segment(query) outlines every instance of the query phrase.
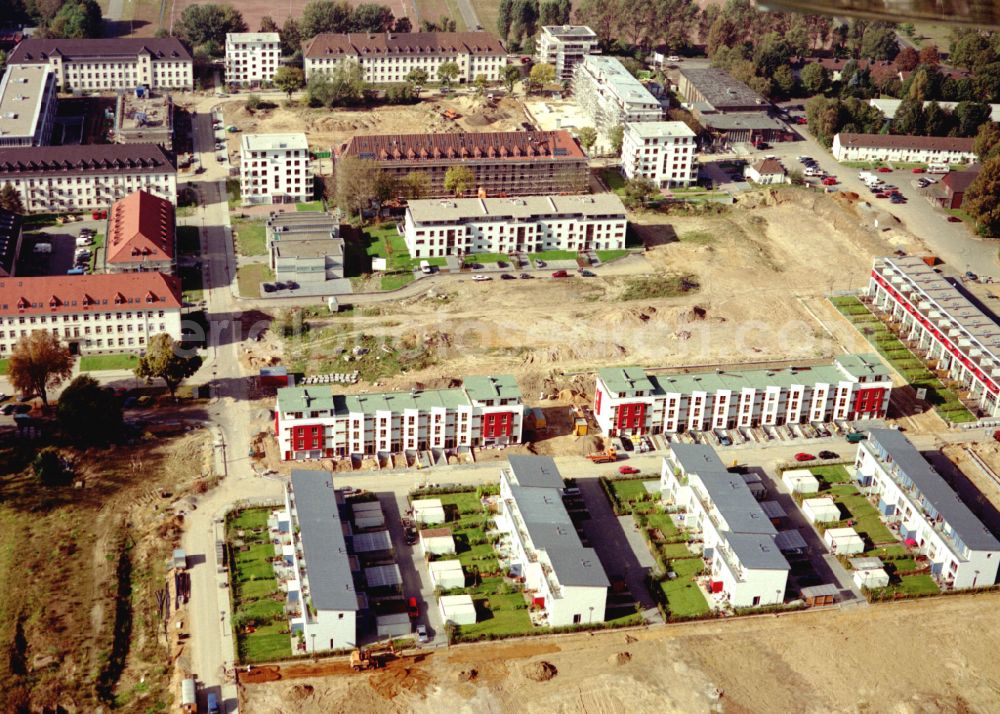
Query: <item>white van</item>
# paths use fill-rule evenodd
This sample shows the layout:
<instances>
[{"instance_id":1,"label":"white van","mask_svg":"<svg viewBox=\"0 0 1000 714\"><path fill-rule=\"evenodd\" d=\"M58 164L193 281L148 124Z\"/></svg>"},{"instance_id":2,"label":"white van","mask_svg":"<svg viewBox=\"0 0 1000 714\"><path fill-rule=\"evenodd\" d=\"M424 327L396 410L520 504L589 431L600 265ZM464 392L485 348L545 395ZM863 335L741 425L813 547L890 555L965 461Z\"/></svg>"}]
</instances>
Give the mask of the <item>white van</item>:
<instances>
[{"instance_id":1,"label":"white van","mask_svg":"<svg viewBox=\"0 0 1000 714\"><path fill-rule=\"evenodd\" d=\"M946 174L950 172L950 170L947 164L939 163L932 163L928 165L927 172L933 174Z\"/></svg>"},{"instance_id":2,"label":"white van","mask_svg":"<svg viewBox=\"0 0 1000 714\"><path fill-rule=\"evenodd\" d=\"M49 243L36 243L32 251L37 254L50 254L52 251L52 245Z\"/></svg>"},{"instance_id":3,"label":"white van","mask_svg":"<svg viewBox=\"0 0 1000 714\"><path fill-rule=\"evenodd\" d=\"M428 260L421 260L419 264L420 269L423 274L430 274L434 271Z\"/></svg>"}]
</instances>

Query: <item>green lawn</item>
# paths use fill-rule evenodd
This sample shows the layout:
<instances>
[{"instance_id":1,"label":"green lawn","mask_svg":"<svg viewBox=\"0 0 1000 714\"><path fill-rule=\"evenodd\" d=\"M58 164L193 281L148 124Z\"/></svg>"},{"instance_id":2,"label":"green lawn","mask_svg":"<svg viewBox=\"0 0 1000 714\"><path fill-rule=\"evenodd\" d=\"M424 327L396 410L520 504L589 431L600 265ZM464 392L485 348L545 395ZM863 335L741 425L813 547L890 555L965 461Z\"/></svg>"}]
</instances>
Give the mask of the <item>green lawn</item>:
<instances>
[{"instance_id":1,"label":"green lawn","mask_svg":"<svg viewBox=\"0 0 1000 714\"><path fill-rule=\"evenodd\" d=\"M808 470L817 478L821 479L829 484L851 483L851 478L847 470L842 464L831 465L812 467L808 467Z\"/></svg>"},{"instance_id":2,"label":"green lawn","mask_svg":"<svg viewBox=\"0 0 1000 714\"><path fill-rule=\"evenodd\" d=\"M477 613L477 622L473 625L466 625L459 628L462 635L498 634L505 635L530 632L532 628L529 612L526 606L524 597L520 592L508 595L501 595L493 594L485 598L474 597Z\"/></svg>"},{"instance_id":3,"label":"green lawn","mask_svg":"<svg viewBox=\"0 0 1000 714\"><path fill-rule=\"evenodd\" d=\"M620 250L602 250L596 251L598 258L603 264L611 261L616 260L628 255L629 251L624 249Z\"/></svg>"},{"instance_id":4,"label":"green lawn","mask_svg":"<svg viewBox=\"0 0 1000 714\"><path fill-rule=\"evenodd\" d=\"M579 254L575 251L561 250L551 250L547 251L540 251L531 254L531 258L540 259L544 261L567 260L576 261Z\"/></svg>"},{"instance_id":5,"label":"green lawn","mask_svg":"<svg viewBox=\"0 0 1000 714\"><path fill-rule=\"evenodd\" d=\"M415 277L412 271L408 272L381 276L380 287L382 291L391 291L402 287L414 281Z\"/></svg>"},{"instance_id":6,"label":"green lawn","mask_svg":"<svg viewBox=\"0 0 1000 714\"><path fill-rule=\"evenodd\" d=\"M678 241L700 245L708 245L714 243L717 238L707 231L691 231L678 235Z\"/></svg>"},{"instance_id":7,"label":"green lawn","mask_svg":"<svg viewBox=\"0 0 1000 714\"><path fill-rule=\"evenodd\" d=\"M177 251L180 253L197 254L201 252L200 237L200 233L198 228L194 226L181 226L176 229L177 241Z\"/></svg>"},{"instance_id":8,"label":"green lawn","mask_svg":"<svg viewBox=\"0 0 1000 714\"><path fill-rule=\"evenodd\" d=\"M322 212L324 209L322 201L312 201L308 202L296 203L296 211L301 212Z\"/></svg>"},{"instance_id":9,"label":"green lawn","mask_svg":"<svg viewBox=\"0 0 1000 714\"><path fill-rule=\"evenodd\" d=\"M89 273L94 273L97 267L98 251L104 246L105 236L102 234L95 234L92 245L90 246L91 254L89 269Z\"/></svg>"},{"instance_id":10,"label":"green lawn","mask_svg":"<svg viewBox=\"0 0 1000 714\"><path fill-rule=\"evenodd\" d=\"M397 231L394 223L386 223L378 226L372 226L364 229L364 240L367 246L366 251L369 256L387 258L387 271L394 271L411 270L419 266L419 260L411 258L404 239ZM441 259L440 263L433 264L443 265L445 260Z\"/></svg>"},{"instance_id":11,"label":"green lawn","mask_svg":"<svg viewBox=\"0 0 1000 714\"><path fill-rule=\"evenodd\" d=\"M226 178L226 186L230 210L237 208L241 205L241 193L240 180L237 178Z\"/></svg>"},{"instance_id":12,"label":"green lawn","mask_svg":"<svg viewBox=\"0 0 1000 714\"><path fill-rule=\"evenodd\" d=\"M599 173L599 177L608 187L612 191L620 195L624 194L626 179L617 169L602 169Z\"/></svg>"},{"instance_id":13,"label":"green lawn","mask_svg":"<svg viewBox=\"0 0 1000 714\"><path fill-rule=\"evenodd\" d=\"M918 575L903 576L898 583L890 585L887 590L908 595L913 595L934 594L941 591L931 576L927 574L920 574Z\"/></svg>"},{"instance_id":14,"label":"green lawn","mask_svg":"<svg viewBox=\"0 0 1000 714\"><path fill-rule=\"evenodd\" d=\"M203 276L201 268L189 267L178 269L178 271L181 281L184 301L193 303L198 302L204 299L203 282Z\"/></svg>"},{"instance_id":15,"label":"green lawn","mask_svg":"<svg viewBox=\"0 0 1000 714\"><path fill-rule=\"evenodd\" d=\"M463 262L466 264L475 263L486 263L509 262L510 258L509 255L496 253L477 253L466 256Z\"/></svg>"},{"instance_id":16,"label":"green lawn","mask_svg":"<svg viewBox=\"0 0 1000 714\"><path fill-rule=\"evenodd\" d=\"M274 277L273 271L265 264L250 264L239 267L237 275L237 279L240 296L247 298L255 298L260 297L260 292L259 287L262 282L272 281Z\"/></svg>"},{"instance_id":17,"label":"green lawn","mask_svg":"<svg viewBox=\"0 0 1000 714\"><path fill-rule=\"evenodd\" d=\"M6 375L9 370L9 359L0 359L0 375Z\"/></svg>"},{"instance_id":18,"label":"green lawn","mask_svg":"<svg viewBox=\"0 0 1000 714\"><path fill-rule=\"evenodd\" d=\"M260 256L266 254L266 227L263 221L236 221L232 226L236 237L237 247L241 255L248 256Z\"/></svg>"},{"instance_id":19,"label":"green lawn","mask_svg":"<svg viewBox=\"0 0 1000 714\"><path fill-rule=\"evenodd\" d=\"M112 370L133 370L138 362L138 357L133 354L110 354L108 355L98 355L82 356L80 359L80 372Z\"/></svg>"},{"instance_id":20,"label":"green lawn","mask_svg":"<svg viewBox=\"0 0 1000 714\"><path fill-rule=\"evenodd\" d=\"M699 557L672 559L671 565L677 577L672 580L668 579L661 582L661 586L666 596L670 616L679 618L697 616L707 613L709 609L708 603L695 581L695 577L702 572L704 565Z\"/></svg>"},{"instance_id":21,"label":"green lawn","mask_svg":"<svg viewBox=\"0 0 1000 714\"><path fill-rule=\"evenodd\" d=\"M652 480L656 477L650 476L644 476L639 478L617 479L609 479L609 484L611 489L618 499L623 504L642 498L648 493L643 484L644 481Z\"/></svg>"}]
</instances>

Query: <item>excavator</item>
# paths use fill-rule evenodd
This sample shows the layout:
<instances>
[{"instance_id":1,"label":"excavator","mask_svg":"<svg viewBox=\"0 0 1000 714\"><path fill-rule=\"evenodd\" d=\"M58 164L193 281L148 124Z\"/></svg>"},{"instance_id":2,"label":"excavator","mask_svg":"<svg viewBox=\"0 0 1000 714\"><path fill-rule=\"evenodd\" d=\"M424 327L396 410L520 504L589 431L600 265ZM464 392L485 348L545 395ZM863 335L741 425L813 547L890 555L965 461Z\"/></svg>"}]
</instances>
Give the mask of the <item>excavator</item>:
<instances>
[{"instance_id":1,"label":"excavator","mask_svg":"<svg viewBox=\"0 0 1000 714\"><path fill-rule=\"evenodd\" d=\"M358 672L374 669L379 669L385 666L386 662L390 659L395 657L397 653L395 649L394 645L391 641L385 644L364 648L359 648L352 651L350 657L350 661L353 671Z\"/></svg>"}]
</instances>

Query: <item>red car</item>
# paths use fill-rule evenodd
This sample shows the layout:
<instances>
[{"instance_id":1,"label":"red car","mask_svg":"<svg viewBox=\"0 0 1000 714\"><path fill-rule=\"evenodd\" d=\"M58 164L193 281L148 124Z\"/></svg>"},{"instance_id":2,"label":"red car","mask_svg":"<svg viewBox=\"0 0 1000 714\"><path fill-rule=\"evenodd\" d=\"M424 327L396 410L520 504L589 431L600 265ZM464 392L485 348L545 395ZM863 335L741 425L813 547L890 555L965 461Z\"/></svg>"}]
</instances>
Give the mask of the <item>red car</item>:
<instances>
[{"instance_id":1,"label":"red car","mask_svg":"<svg viewBox=\"0 0 1000 714\"><path fill-rule=\"evenodd\" d=\"M556 278L564 278L569 277L568 271L564 270L559 270L552 273L551 277Z\"/></svg>"},{"instance_id":2,"label":"red car","mask_svg":"<svg viewBox=\"0 0 1000 714\"><path fill-rule=\"evenodd\" d=\"M922 174L926 172L925 168L917 167L912 169L912 173L918 174Z\"/></svg>"},{"instance_id":3,"label":"red car","mask_svg":"<svg viewBox=\"0 0 1000 714\"><path fill-rule=\"evenodd\" d=\"M948 222L956 223L961 222L960 218L956 216L948 216L948 219L947 217Z\"/></svg>"},{"instance_id":4,"label":"red car","mask_svg":"<svg viewBox=\"0 0 1000 714\"><path fill-rule=\"evenodd\" d=\"M640 473L640 471L638 468L631 466L624 465L619 467L618 472L622 475L634 475Z\"/></svg>"},{"instance_id":5,"label":"red car","mask_svg":"<svg viewBox=\"0 0 1000 714\"><path fill-rule=\"evenodd\" d=\"M884 192L880 192L875 194L876 199L877 198L882 199L888 198L889 194L888 194Z\"/></svg>"},{"instance_id":6,"label":"red car","mask_svg":"<svg viewBox=\"0 0 1000 714\"><path fill-rule=\"evenodd\" d=\"M879 167L876 172L883 173L888 173L892 171L892 169L888 167Z\"/></svg>"},{"instance_id":7,"label":"red car","mask_svg":"<svg viewBox=\"0 0 1000 714\"><path fill-rule=\"evenodd\" d=\"M822 184L826 186L832 186L838 183L835 177L828 176L822 179Z\"/></svg>"},{"instance_id":8,"label":"red car","mask_svg":"<svg viewBox=\"0 0 1000 714\"><path fill-rule=\"evenodd\" d=\"M420 611L418 603L416 597L410 597L408 601L408 612L410 619L414 620L418 619L420 615Z\"/></svg>"},{"instance_id":9,"label":"red car","mask_svg":"<svg viewBox=\"0 0 1000 714\"><path fill-rule=\"evenodd\" d=\"M817 459L814 455L807 453L803 452L795 453L794 459L798 462L806 462L811 461Z\"/></svg>"},{"instance_id":10,"label":"red car","mask_svg":"<svg viewBox=\"0 0 1000 714\"><path fill-rule=\"evenodd\" d=\"M801 117L796 117L795 122L798 125L807 125L809 120L805 117L803 117L799 116Z\"/></svg>"},{"instance_id":11,"label":"red car","mask_svg":"<svg viewBox=\"0 0 1000 714\"><path fill-rule=\"evenodd\" d=\"M96 210L92 212L92 219L95 220L103 219L107 218L107 210Z\"/></svg>"}]
</instances>

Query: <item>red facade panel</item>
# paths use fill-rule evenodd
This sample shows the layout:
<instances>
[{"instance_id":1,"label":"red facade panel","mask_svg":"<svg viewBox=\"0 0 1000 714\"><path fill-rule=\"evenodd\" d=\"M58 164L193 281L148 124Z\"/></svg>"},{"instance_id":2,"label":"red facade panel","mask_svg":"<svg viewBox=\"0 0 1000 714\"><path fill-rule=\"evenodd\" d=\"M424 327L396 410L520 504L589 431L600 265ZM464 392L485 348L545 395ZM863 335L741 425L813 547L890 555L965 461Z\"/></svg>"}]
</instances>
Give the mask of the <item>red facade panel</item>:
<instances>
[{"instance_id":1,"label":"red facade panel","mask_svg":"<svg viewBox=\"0 0 1000 714\"><path fill-rule=\"evenodd\" d=\"M482 434L483 438L495 438L512 435L515 416L513 412L497 412L484 414L482 421Z\"/></svg>"},{"instance_id":2,"label":"red facade panel","mask_svg":"<svg viewBox=\"0 0 1000 714\"><path fill-rule=\"evenodd\" d=\"M620 430L640 430L644 427L647 404L643 403L631 403L629 404L619 404L616 418L616 428Z\"/></svg>"},{"instance_id":3,"label":"red facade panel","mask_svg":"<svg viewBox=\"0 0 1000 714\"><path fill-rule=\"evenodd\" d=\"M291 440L293 451L300 451L317 450L322 448L324 427L321 425L302 425L292 427L291 432Z\"/></svg>"},{"instance_id":4,"label":"red facade panel","mask_svg":"<svg viewBox=\"0 0 1000 714\"><path fill-rule=\"evenodd\" d=\"M594 410L595 414L599 414L600 412L603 394L601 389L598 387L595 391L595 403Z\"/></svg>"},{"instance_id":5,"label":"red facade panel","mask_svg":"<svg viewBox=\"0 0 1000 714\"><path fill-rule=\"evenodd\" d=\"M861 414L877 412L882 417L881 408L885 393L885 389L881 388L871 388L867 389L858 389L854 395L853 410L855 417Z\"/></svg>"}]
</instances>

